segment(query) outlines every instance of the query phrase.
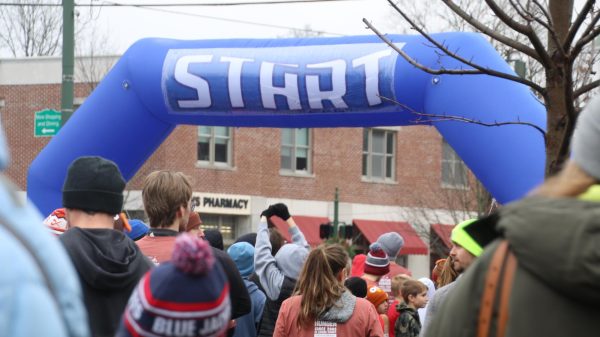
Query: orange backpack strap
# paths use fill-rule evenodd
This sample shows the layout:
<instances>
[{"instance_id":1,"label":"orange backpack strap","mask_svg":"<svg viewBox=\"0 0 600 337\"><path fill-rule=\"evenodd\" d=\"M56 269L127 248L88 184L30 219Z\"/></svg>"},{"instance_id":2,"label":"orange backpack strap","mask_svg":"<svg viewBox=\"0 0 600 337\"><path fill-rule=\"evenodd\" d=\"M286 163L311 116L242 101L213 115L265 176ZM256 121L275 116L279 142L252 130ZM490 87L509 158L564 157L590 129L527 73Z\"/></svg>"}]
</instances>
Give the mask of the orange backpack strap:
<instances>
[{"instance_id":1,"label":"orange backpack strap","mask_svg":"<svg viewBox=\"0 0 600 337\"><path fill-rule=\"evenodd\" d=\"M514 274L516 269L517 263L516 257L509 248L508 256L506 261L500 300L499 316L497 324L497 332L496 337L503 337L505 334L509 313L508 311L509 303L513 282Z\"/></svg>"},{"instance_id":2,"label":"orange backpack strap","mask_svg":"<svg viewBox=\"0 0 600 337\"><path fill-rule=\"evenodd\" d=\"M501 285L499 313L497 324L497 332L496 337L503 337L506 329L506 324L508 320L508 306L517 262L515 256L509 249L507 240L503 240L494 253L489 267L486 274L483 296L482 295L478 320L477 337L488 337L495 303L498 286ZM500 285L500 277L504 268L504 274Z\"/></svg>"}]
</instances>

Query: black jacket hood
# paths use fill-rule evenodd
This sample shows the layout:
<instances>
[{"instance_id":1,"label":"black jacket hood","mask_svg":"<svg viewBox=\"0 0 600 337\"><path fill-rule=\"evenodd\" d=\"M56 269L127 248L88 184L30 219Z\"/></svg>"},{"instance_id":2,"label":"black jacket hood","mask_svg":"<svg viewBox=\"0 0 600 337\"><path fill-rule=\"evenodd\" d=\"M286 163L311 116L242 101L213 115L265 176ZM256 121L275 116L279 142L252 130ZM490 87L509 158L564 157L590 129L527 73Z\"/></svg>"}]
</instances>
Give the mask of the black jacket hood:
<instances>
[{"instance_id":1,"label":"black jacket hood","mask_svg":"<svg viewBox=\"0 0 600 337\"><path fill-rule=\"evenodd\" d=\"M83 229L75 227L65 232L60 238L68 252L82 280L95 289L115 289L124 287L139 280L140 270L146 270L152 264L142 253L134 242L121 232L110 229Z\"/></svg>"}]
</instances>

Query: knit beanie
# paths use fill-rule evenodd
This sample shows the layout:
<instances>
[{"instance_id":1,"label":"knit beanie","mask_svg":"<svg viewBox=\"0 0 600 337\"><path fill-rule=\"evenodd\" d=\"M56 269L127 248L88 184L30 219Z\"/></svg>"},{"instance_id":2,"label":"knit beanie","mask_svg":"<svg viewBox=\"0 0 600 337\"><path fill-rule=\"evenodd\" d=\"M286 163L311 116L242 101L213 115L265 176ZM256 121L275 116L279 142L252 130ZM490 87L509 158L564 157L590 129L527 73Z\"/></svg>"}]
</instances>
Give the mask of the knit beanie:
<instances>
[{"instance_id":1,"label":"knit beanie","mask_svg":"<svg viewBox=\"0 0 600 337\"><path fill-rule=\"evenodd\" d=\"M207 240L211 246L215 248L220 250L224 250L224 246L223 239L222 235L219 230L213 229L205 229L204 232L205 240Z\"/></svg>"},{"instance_id":2,"label":"knit beanie","mask_svg":"<svg viewBox=\"0 0 600 337\"><path fill-rule=\"evenodd\" d=\"M389 260L394 260L398 255L404 244L404 240L402 236L395 232L389 232L383 234L378 238L376 242L378 242L381 246L388 256Z\"/></svg>"},{"instance_id":3,"label":"knit beanie","mask_svg":"<svg viewBox=\"0 0 600 337\"><path fill-rule=\"evenodd\" d=\"M136 219L131 219L130 218L129 223L131 227L131 231L128 231L124 230L125 234L131 239L135 241L136 241L142 238L148 233L149 228L150 227L143 222L143 221Z\"/></svg>"},{"instance_id":4,"label":"knit beanie","mask_svg":"<svg viewBox=\"0 0 600 337\"><path fill-rule=\"evenodd\" d=\"M186 226L186 232L193 230L197 230L199 229L201 224L202 224L202 220L197 212L190 212L190 214L188 218L188 222Z\"/></svg>"},{"instance_id":5,"label":"knit beanie","mask_svg":"<svg viewBox=\"0 0 600 337\"><path fill-rule=\"evenodd\" d=\"M483 251L483 249L479 243L477 243L465 229L466 227L470 225L476 221L476 219L469 219L458 224L454 227L451 233L451 241L456 244L459 245L466 250L471 254L477 258Z\"/></svg>"},{"instance_id":6,"label":"knit beanie","mask_svg":"<svg viewBox=\"0 0 600 337\"><path fill-rule=\"evenodd\" d=\"M370 245L368 254L365 262L364 271L366 274L377 275L379 276L387 274L389 271L389 261L388 257L386 253L378 242L374 242L374 243Z\"/></svg>"},{"instance_id":7,"label":"knit beanie","mask_svg":"<svg viewBox=\"0 0 600 337\"><path fill-rule=\"evenodd\" d=\"M228 280L219 263L215 263L215 259L208 243L188 233L177 236L171 261L161 264L149 272L143 277L133 293L124 312L122 322L116 337L133 336L221 336L227 329L231 313Z\"/></svg>"},{"instance_id":8,"label":"knit beanie","mask_svg":"<svg viewBox=\"0 0 600 337\"><path fill-rule=\"evenodd\" d=\"M54 235L61 235L66 231L67 227L67 222L64 208L58 208L51 213L43 222L51 231Z\"/></svg>"},{"instance_id":9,"label":"knit beanie","mask_svg":"<svg viewBox=\"0 0 600 337\"><path fill-rule=\"evenodd\" d=\"M251 275L254 271L254 253L255 251L254 246L246 242L240 242L232 245L228 248L227 252L235 263L242 277L247 277Z\"/></svg>"},{"instance_id":10,"label":"knit beanie","mask_svg":"<svg viewBox=\"0 0 600 337\"><path fill-rule=\"evenodd\" d=\"M588 174L600 181L600 157L598 154L598 149L600 145L600 96L596 96L586 106L579 115L573 136L572 143L572 156L571 160L578 164L579 167Z\"/></svg>"},{"instance_id":11,"label":"knit beanie","mask_svg":"<svg viewBox=\"0 0 600 337\"><path fill-rule=\"evenodd\" d=\"M117 214L121 212L123 201L123 191L125 187L125 181L115 163L109 160L95 156L93 157L80 157L71 163L69 167L62 191L63 201L63 207L73 209L79 209L85 211L101 212L111 214Z\"/></svg>"},{"instance_id":12,"label":"knit beanie","mask_svg":"<svg viewBox=\"0 0 600 337\"><path fill-rule=\"evenodd\" d=\"M241 236L236 239L235 243L241 242L245 242L249 243L253 246L255 246L257 234L256 232L250 232L252 233L248 233Z\"/></svg>"},{"instance_id":13,"label":"knit beanie","mask_svg":"<svg viewBox=\"0 0 600 337\"><path fill-rule=\"evenodd\" d=\"M367 295L367 284L365 280L359 277L355 276L349 278L345 280L344 284L347 289L349 289L352 294L357 297L361 298L365 298Z\"/></svg>"},{"instance_id":14,"label":"knit beanie","mask_svg":"<svg viewBox=\"0 0 600 337\"><path fill-rule=\"evenodd\" d=\"M370 287L367 293L366 299L373 304L376 308L382 303L388 300L388 294L380 288L376 286Z\"/></svg>"}]
</instances>

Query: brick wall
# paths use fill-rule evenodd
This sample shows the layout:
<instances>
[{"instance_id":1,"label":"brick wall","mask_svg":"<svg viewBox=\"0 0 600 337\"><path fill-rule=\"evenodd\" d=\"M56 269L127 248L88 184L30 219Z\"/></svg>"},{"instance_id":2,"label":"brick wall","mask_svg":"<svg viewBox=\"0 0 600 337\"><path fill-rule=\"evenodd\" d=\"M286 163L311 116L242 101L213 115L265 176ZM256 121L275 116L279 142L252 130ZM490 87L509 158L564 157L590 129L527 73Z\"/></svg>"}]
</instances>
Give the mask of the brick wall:
<instances>
[{"instance_id":1,"label":"brick wall","mask_svg":"<svg viewBox=\"0 0 600 337\"><path fill-rule=\"evenodd\" d=\"M204 192L268 196L274 198L285 198L315 200L331 200L336 186L340 188L340 200L344 202L371 204L445 208L436 196L440 193L441 138L434 128L423 126L400 127L397 135L396 183L375 183L362 181L362 128L333 128L312 130L313 144L312 161L313 175L309 177L283 176L279 174L280 158L280 130L269 128L233 128L233 169L227 170L200 168L196 167L196 126L179 126L147 161L136 175L128 184L128 189L140 190L144 176L155 169L171 169L183 171L192 178L195 191ZM34 122L34 112L47 108L60 110L60 84L46 85L32 85L0 86L0 100L4 100L5 106L0 109L1 118L12 154L12 161L7 174L22 190L26 190L27 168L42 148L50 141L49 137L35 138L33 134ZM91 87L77 83L75 97L86 97Z\"/></svg>"}]
</instances>

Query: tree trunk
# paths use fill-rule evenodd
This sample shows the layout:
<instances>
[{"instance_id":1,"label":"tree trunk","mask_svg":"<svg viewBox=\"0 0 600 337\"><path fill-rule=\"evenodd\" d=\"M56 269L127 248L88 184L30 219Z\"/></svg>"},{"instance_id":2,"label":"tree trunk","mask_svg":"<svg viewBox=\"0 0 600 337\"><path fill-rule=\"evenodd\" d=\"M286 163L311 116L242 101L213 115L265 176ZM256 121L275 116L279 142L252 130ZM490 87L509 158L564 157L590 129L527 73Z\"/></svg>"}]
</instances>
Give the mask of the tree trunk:
<instances>
[{"instance_id":1,"label":"tree trunk","mask_svg":"<svg viewBox=\"0 0 600 337\"><path fill-rule=\"evenodd\" d=\"M568 157L570 138L574 128L575 118L575 113L573 93L572 68L573 62L566 51L561 53L562 46L557 46L551 32L547 32L548 50L552 60L552 65L546 68L546 84L547 94L545 98L547 113L546 156L546 174L551 175L557 172ZM552 20L552 26L559 42L564 41L571 25L574 0L550 0L548 4L549 13Z\"/></svg>"},{"instance_id":2,"label":"tree trunk","mask_svg":"<svg viewBox=\"0 0 600 337\"><path fill-rule=\"evenodd\" d=\"M548 93L546 101L547 117L546 150L546 175L549 176L559 171L568 156L564 151L565 145L568 150L568 142L570 141L567 130L572 128L571 123L566 113L568 104L572 104L572 102L566 102L565 95L565 89L564 84L551 78L547 78L546 82Z\"/></svg>"}]
</instances>

